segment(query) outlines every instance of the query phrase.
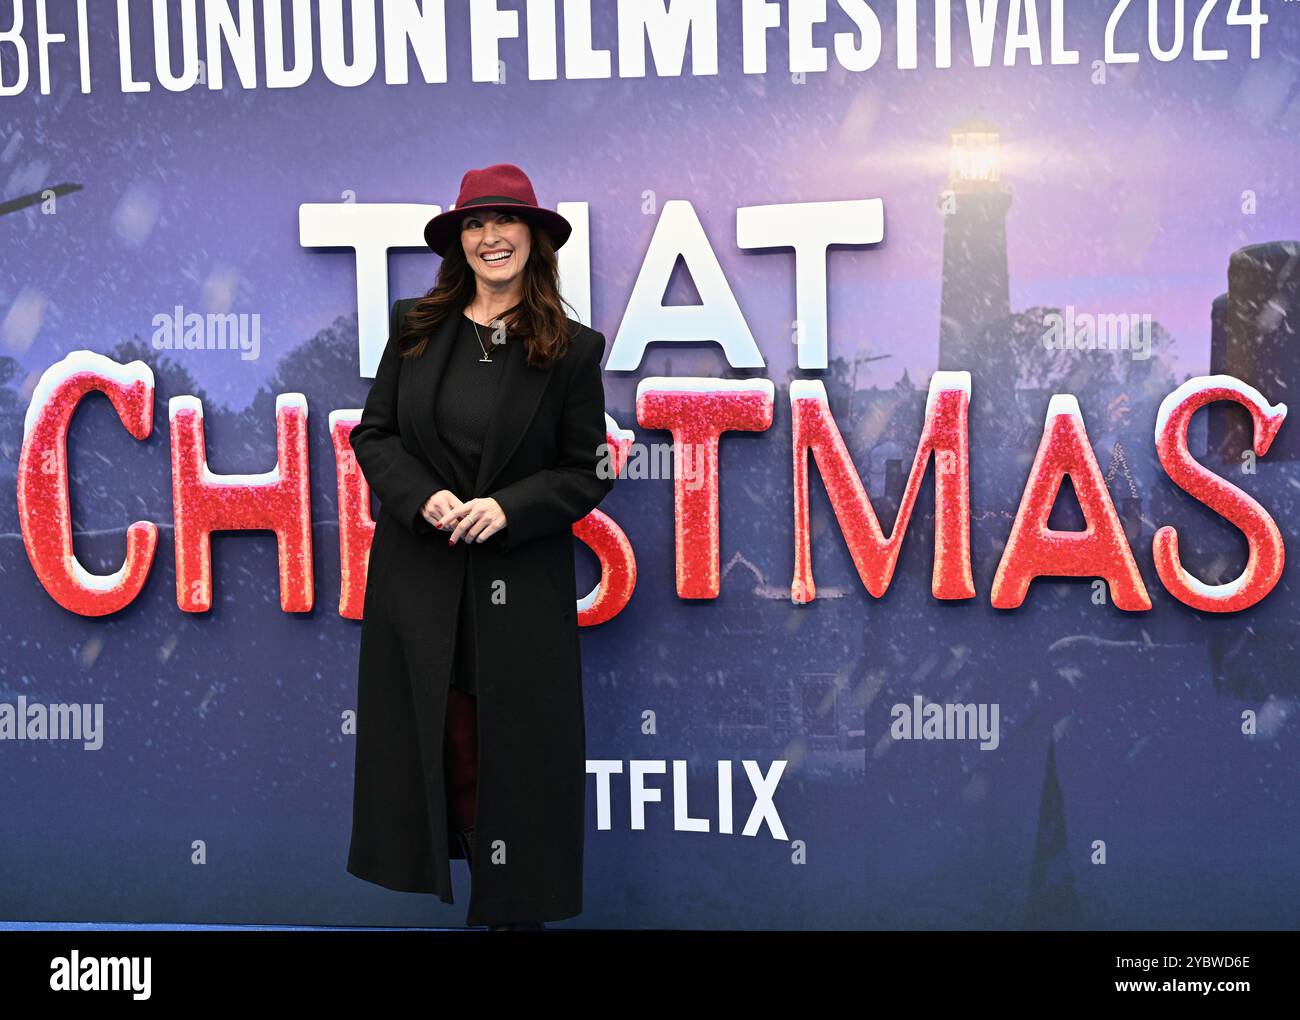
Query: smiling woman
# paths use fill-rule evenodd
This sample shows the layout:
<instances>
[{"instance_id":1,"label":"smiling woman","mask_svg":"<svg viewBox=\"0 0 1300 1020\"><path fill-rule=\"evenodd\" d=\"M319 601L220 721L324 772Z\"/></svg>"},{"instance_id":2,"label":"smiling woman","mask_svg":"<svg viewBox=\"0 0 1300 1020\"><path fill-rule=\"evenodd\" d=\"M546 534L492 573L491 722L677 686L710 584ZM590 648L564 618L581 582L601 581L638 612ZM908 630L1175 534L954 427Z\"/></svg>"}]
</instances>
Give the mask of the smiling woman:
<instances>
[{"instance_id":1,"label":"smiling woman","mask_svg":"<svg viewBox=\"0 0 1300 1020\"><path fill-rule=\"evenodd\" d=\"M491 320L501 312L510 310L517 301L516 295L522 275L519 267L527 263L531 249L531 231L527 223L510 210L488 210L467 212L461 220L461 244L467 262L479 277L476 296L467 311L473 321Z\"/></svg>"},{"instance_id":2,"label":"smiling woman","mask_svg":"<svg viewBox=\"0 0 1300 1020\"><path fill-rule=\"evenodd\" d=\"M572 528L604 498L614 481L598 468L606 433L601 367L604 336L563 314L555 250L570 234L566 220L538 205L523 171L504 164L466 173L455 208L430 220L424 236L443 259L437 283L427 296L394 304L388 346L350 443L364 476L383 506L368 569L360 654L353 830L347 869L357 876L392 889L432 893L451 903L450 859L464 858L472 871L468 925L534 927L581 912L586 756Z\"/></svg>"}]
</instances>

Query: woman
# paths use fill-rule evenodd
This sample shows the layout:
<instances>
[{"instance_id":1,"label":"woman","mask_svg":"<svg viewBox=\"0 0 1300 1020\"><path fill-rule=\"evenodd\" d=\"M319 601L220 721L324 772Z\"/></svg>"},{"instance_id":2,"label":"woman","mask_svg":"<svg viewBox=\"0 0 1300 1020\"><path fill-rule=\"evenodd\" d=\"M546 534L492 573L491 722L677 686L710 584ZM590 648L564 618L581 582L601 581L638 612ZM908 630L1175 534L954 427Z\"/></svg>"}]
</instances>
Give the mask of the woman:
<instances>
[{"instance_id":1,"label":"woman","mask_svg":"<svg viewBox=\"0 0 1300 1020\"><path fill-rule=\"evenodd\" d=\"M362 472L381 504L369 556L360 652L353 830L347 870L393 890L431 892L452 903L449 859L466 858L472 875L467 924L534 929L581 912L586 758L572 529L611 489L601 368L605 336L565 316L558 290L556 253L572 229L561 215L538 206L529 178L516 166L500 164L465 174L455 208L428 221L425 240L443 259L436 285L424 298L394 303L387 347L350 442Z\"/></svg>"}]
</instances>

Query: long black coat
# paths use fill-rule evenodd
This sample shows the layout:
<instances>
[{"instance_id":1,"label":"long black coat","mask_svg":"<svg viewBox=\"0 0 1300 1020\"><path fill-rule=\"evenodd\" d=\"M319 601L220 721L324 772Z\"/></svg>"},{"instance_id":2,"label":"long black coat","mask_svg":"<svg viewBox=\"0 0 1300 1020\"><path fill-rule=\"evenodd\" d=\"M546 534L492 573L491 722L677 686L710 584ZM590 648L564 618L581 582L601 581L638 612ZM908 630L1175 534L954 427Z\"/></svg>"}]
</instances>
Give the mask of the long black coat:
<instances>
[{"instance_id":1,"label":"long black coat","mask_svg":"<svg viewBox=\"0 0 1300 1020\"><path fill-rule=\"evenodd\" d=\"M464 857L453 834L444 765L446 710L462 585L469 584L475 601L479 756L475 856L467 924L563 919L581 913L585 791L585 737L572 526L599 504L614 482L600 466L606 431L601 365L605 336L571 319L568 353L545 371L528 365L522 343L509 342L492 356L506 358L474 490L459 492L453 466L435 428L433 406L437 385L454 341L459 311L442 321L419 358L400 358L395 345L396 325L412 301L399 299L393 307L389 341L350 443L363 475L382 504L370 548L360 645L353 826L347 869L354 875L395 890L427 892L453 903L449 860ZM463 500L486 495L496 499L506 514L506 527L483 543L456 542L424 520L419 509L433 493L446 487Z\"/></svg>"}]
</instances>

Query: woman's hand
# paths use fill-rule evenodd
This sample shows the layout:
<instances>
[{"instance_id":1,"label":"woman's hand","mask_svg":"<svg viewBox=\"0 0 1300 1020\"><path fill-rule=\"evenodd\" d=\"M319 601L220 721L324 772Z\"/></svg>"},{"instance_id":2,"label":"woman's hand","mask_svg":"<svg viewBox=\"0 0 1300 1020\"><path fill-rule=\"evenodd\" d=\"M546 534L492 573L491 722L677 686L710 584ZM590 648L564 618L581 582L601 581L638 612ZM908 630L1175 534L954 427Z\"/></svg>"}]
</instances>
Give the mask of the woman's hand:
<instances>
[{"instance_id":1,"label":"woman's hand","mask_svg":"<svg viewBox=\"0 0 1300 1020\"><path fill-rule=\"evenodd\" d=\"M462 502L450 490L444 489L436 492L428 498L421 508L420 513L431 525L438 528L442 527L441 521L454 510L462 506Z\"/></svg>"},{"instance_id":2,"label":"woman's hand","mask_svg":"<svg viewBox=\"0 0 1300 1020\"><path fill-rule=\"evenodd\" d=\"M454 530L449 540L449 545L454 545L462 536L468 542L482 542L507 526L505 512L493 497L483 497L460 503L436 523L439 528L454 526Z\"/></svg>"}]
</instances>

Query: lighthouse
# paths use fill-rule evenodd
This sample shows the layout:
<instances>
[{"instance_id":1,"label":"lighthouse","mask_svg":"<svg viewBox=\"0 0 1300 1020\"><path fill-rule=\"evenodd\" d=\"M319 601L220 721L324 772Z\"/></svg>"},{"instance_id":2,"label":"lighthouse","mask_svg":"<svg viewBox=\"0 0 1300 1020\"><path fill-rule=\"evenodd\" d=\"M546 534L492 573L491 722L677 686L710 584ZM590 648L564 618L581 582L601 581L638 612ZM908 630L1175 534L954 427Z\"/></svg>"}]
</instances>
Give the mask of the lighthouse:
<instances>
[{"instance_id":1,"label":"lighthouse","mask_svg":"<svg viewBox=\"0 0 1300 1020\"><path fill-rule=\"evenodd\" d=\"M979 360L980 333L989 324L1010 315L1006 219L1011 202L1011 192L1001 184L1000 132L991 122L972 119L950 133L948 182L938 199L945 218L940 334L940 369L967 370Z\"/></svg>"}]
</instances>

